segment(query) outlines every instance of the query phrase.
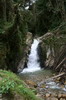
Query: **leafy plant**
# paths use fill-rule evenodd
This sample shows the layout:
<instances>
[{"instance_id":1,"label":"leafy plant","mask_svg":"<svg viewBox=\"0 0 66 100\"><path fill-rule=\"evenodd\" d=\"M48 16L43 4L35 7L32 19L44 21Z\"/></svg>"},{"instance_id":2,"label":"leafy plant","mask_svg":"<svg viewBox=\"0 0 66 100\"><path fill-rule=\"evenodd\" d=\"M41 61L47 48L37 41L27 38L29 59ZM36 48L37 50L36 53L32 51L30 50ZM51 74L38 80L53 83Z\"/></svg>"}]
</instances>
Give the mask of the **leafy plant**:
<instances>
[{"instance_id":1,"label":"leafy plant","mask_svg":"<svg viewBox=\"0 0 66 100\"><path fill-rule=\"evenodd\" d=\"M3 70L0 70L0 78L2 78L2 80L0 82L0 94L9 94L7 96L11 94L15 95L13 94L15 93L19 95L19 96L24 97L24 100L43 100L38 98L35 96L35 95L34 91L31 91L31 90L27 88L27 86L24 81L23 81L19 78L20 77L11 72ZM12 98L11 100L13 100ZM9 100L10 100L10 99L9 98Z\"/></svg>"},{"instance_id":2,"label":"leafy plant","mask_svg":"<svg viewBox=\"0 0 66 100\"><path fill-rule=\"evenodd\" d=\"M15 84L13 80L9 80L7 77L5 80L4 78L0 84L0 93L2 94L11 92L9 91L15 87Z\"/></svg>"}]
</instances>

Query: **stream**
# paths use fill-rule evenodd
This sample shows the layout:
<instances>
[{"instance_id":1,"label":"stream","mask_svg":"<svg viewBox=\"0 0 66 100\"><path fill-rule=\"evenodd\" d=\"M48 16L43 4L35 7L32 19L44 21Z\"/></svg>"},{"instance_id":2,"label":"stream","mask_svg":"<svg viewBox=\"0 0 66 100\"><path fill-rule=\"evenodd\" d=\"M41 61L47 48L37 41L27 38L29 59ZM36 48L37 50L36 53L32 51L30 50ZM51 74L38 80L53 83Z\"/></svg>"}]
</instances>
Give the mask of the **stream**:
<instances>
[{"instance_id":1,"label":"stream","mask_svg":"<svg viewBox=\"0 0 66 100\"><path fill-rule=\"evenodd\" d=\"M29 55L27 64L27 68L24 68L22 72L20 74L21 79L24 80L29 87L29 88L34 89L36 89L36 93L37 91L36 95L37 95L41 98L45 99L46 100L60 100L59 98L63 98L61 97L65 98L61 100L63 100L66 100L66 85L60 85L59 81L53 80L48 80L42 83L42 81L43 81L49 78L50 77L54 76L55 74L53 71L49 70L41 69L40 62L39 63L39 58L37 50L38 46L40 42L40 41L36 39L35 38L31 47L31 50ZM48 97L51 98L49 97L53 98L57 98L57 99L47 99ZM59 96L60 94L60 97Z\"/></svg>"},{"instance_id":2,"label":"stream","mask_svg":"<svg viewBox=\"0 0 66 100\"><path fill-rule=\"evenodd\" d=\"M40 84L43 80L48 79L48 78L53 76L54 75L56 74L52 71L50 70L39 70L41 71L37 71L30 73L24 73L20 74L21 79L25 81L28 86L32 89L36 89L38 95L39 93L40 97L45 99L46 95L48 95L48 96L52 94L53 98L55 96L57 96L58 99L58 95L64 94L65 96L66 94L66 85L60 85L60 83L54 80L49 80L45 82L43 82L40 86ZM65 99L61 99L64 100L66 100L66 96ZM48 100L47 98L46 100Z\"/></svg>"}]
</instances>

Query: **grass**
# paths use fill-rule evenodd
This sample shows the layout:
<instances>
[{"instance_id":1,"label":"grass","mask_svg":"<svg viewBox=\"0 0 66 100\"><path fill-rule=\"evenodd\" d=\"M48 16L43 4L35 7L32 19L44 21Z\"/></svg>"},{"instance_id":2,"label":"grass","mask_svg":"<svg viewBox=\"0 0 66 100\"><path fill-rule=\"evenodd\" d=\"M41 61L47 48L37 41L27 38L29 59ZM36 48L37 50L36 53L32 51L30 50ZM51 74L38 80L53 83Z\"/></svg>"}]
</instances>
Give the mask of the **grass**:
<instances>
[{"instance_id":1,"label":"grass","mask_svg":"<svg viewBox=\"0 0 66 100\"><path fill-rule=\"evenodd\" d=\"M27 89L27 85L24 83L25 82L21 80L20 77L13 73L9 71L1 70L0 71L0 80L1 78L0 83L0 93L2 94L11 93L15 93L15 92L24 98L24 100L42 100L38 98L37 98L33 92L28 88Z\"/></svg>"}]
</instances>

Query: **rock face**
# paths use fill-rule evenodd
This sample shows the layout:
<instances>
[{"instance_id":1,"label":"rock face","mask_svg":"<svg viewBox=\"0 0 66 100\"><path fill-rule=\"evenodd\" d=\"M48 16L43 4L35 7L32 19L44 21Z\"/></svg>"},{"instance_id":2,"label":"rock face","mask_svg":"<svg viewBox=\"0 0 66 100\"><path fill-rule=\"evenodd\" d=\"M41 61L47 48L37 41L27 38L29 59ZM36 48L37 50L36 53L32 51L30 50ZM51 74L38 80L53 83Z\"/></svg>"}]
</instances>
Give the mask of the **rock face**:
<instances>
[{"instance_id":1,"label":"rock face","mask_svg":"<svg viewBox=\"0 0 66 100\"><path fill-rule=\"evenodd\" d=\"M58 36L57 34L57 36L53 34L52 36L52 33L46 33L46 34L38 38L42 41L41 42L40 44L42 51L42 59L44 63L45 61L45 67L47 68L51 68L55 70L60 72L65 71L66 73L66 66L65 68L66 64L66 59L65 61L66 53L66 49L65 45L62 45L66 43L66 40L64 40L64 35L60 35ZM66 38L66 35L65 36Z\"/></svg>"},{"instance_id":2,"label":"rock face","mask_svg":"<svg viewBox=\"0 0 66 100\"><path fill-rule=\"evenodd\" d=\"M43 45L44 44L39 43L37 50L38 50L39 60L41 68L44 68L45 67L46 55L45 49L42 48L44 48Z\"/></svg>"},{"instance_id":3,"label":"rock face","mask_svg":"<svg viewBox=\"0 0 66 100\"><path fill-rule=\"evenodd\" d=\"M41 43L39 47L40 52L39 53L40 58L41 66L44 66L41 68L49 66L50 67L52 67L54 63L54 54L53 49L49 49L51 48L47 45L44 44L46 43Z\"/></svg>"},{"instance_id":4,"label":"rock face","mask_svg":"<svg viewBox=\"0 0 66 100\"><path fill-rule=\"evenodd\" d=\"M38 48L38 53L40 57L40 60L42 68L48 66L50 67L53 66L54 62L54 57L53 59L54 55L54 51L52 47L51 48L50 44L46 44L46 40L47 40L53 36L53 34L49 32L44 35L40 37L39 38L40 42L41 41Z\"/></svg>"},{"instance_id":5,"label":"rock face","mask_svg":"<svg viewBox=\"0 0 66 100\"><path fill-rule=\"evenodd\" d=\"M54 63L54 52L53 48L52 48L49 46L47 46L46 49L47 50L46 55L46 63L45 61L46 66L52 67Z\"/></svg>"},{"instance_id":6,"label":"rock face","mask_svg":"<svg viewBox=\"0 0 66 100\"><path fill-rule=\"evenodd\" d=\"M23 52L24 54L18 66L18 72L21 72L23 68L27 67L27 63L28 55L29 54L32 42L32 33L28 32L27 31L26 38L25 45L26 43L26 45Z\"/></svg>"}]
</instances>

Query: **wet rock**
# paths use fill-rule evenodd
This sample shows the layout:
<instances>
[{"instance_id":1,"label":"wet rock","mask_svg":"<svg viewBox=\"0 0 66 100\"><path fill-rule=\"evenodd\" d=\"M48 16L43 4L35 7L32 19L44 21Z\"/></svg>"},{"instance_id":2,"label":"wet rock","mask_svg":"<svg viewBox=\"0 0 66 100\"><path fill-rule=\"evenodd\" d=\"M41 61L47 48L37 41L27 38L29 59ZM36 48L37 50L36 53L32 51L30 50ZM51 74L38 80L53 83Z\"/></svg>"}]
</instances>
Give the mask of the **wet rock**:
<instances>
[{"instance_id":1,"label":"wet rock","mask_svg":"<svg viewBox=\"0 0 66 100\"><path fill-rule=\"evenodd\" d=\"M66 100L66 99L62 98L59 99L62 100Z\"/></svg>"},{"instance_id":2,"label":"wet rock","mask_svg":"<svg viewBox=\"0 0 66 100\"><path fill-rule=\"evenodd\" d=\"M41 44L40 42L37 49L39 58L38 62L40 62L41 69L42 68L46 67L45 66L46 55L45 51L43 51Z\"/></svg>"},{"instance_id":3,"label":"wet rock","mask_svg":"<svg viewBox=\"0 0 66 100\"><path fill-rule=\"evenodd\" d=\"M50 66L49 67L53 66L54 62L54 49L49 46L46 46L46 56L47 54L46 62L46 66Z\"/></svg>"},{"instance_id":4,"label":"wet rock","mask_svg":"<svg viewBox=\"0 0 66 100\"><path fill-rule=\"evenodd\" d=\"M51 98L47 98L44 100L51 100Z\"/></svg>"},{"instance_id":5,"label":"wet rock","mask_svg":"<svg viewBox=\"0 0 66 100\"><path fill-rule=\"evenodd\" d=\"M66 94L62 94L62 97L65 98L66 98Z\"/></svg>"},{"instance_id":6,"label":"wet rock","mask_svg":"<svg viewBox=\"0 0 66 100\"><path fill-rule=\"evenodd\" d=\"M57 95L58 94L54 93L53 92L52 97L57 97Z\"/></svg>"},{"instance_id":7,"label":"wet rock","mask_svg":"<svg viewBox=\"0 0 66 100\"><path fill-rule=\"evenodd\" d=\"M58 100L58 99L54 97L49 100Z\"/></svg>"},{"instance_id":8,"label":"wet rock","mask_svg":"<svg viewBox=\"0 0 66 100\"><path fill-rule=\"evenodd\" d=\"M64 84L66 85L66 80Z\"/></svg>"},{"instance_id":9,"label":"wet rock","mask_svg":"<svg viewBox=\"0 0 66 100\"><path fill-rule=\"evenodd\" d=\"M60 77L59 76L56 80L56 82L59 82L60 81Z\"/></svg>"},{"instance_id":10,"label":"wet rock","mask_svg":"<svg viewBox=\"0 0 66 100\"><path fill-rule=\"evenodd\" d=\"M25 43L25 49L22 51L24 52L21 60L19 63L18 68L18 72L20 72L25 68L27 67L28 55L29 54L32 42L32 33L28 32L27 33Z\"/></svg>"},{"instance_id":11,"label":"wet rock","mask_svg":"<svg viewBox=\"0 0 66 100\"><path fill-rule=\"evenodd\" d=\"M61 98L62 96L62 94L58 94L58 98Z\"/></svg>"},{"instance_id":12,"label":"wet rock","mask_svg":"<svg viewBox=\"0 0 66 100\"><path fill-rule=\"evenodd\" d=\"M26 83L27 84L30 86L37 87L37 84L34 82L30 80L27 80Z\"/></svg>"},{"instance_id":13,"label":"wet rock","mask_svg":"<svg viewBox=\"0 0 66 100\"><path fill-rule=\"evenodd\" d=\"M46 98L50 97L52 95L48 93L46 94Z\"/></svg>"},{"instance_id":14,"label":"wet rock","mask_svg":"<svg viewBox=\"0 0 66 100\"><path fill-rule=\"evenodd\" d=\"M42 83L41 88L45 88L46 86L47 85L43 84Z\"/></svg>"},{"instance_id":15,"label":"wet rock","mask_svg":"<svg viewBox=\"0 0 66 100\"><path fill-rule=\"evenodd\" d=\"M31 46L32 40L32 33L28 32L27 31L26 40L26 44L30 46Z\"/></svg>"},{"instance_id":16,"label":"wet rock","mask_svg":"<svg viewBox=\"0 0 66 100\"><path fill-rule=\"evenodd\" d=\"M39 94L35 95L39 98L41 98L41 95Z\"/></svg>"}]
</instances>

